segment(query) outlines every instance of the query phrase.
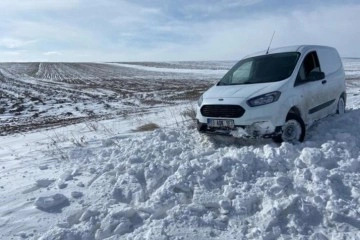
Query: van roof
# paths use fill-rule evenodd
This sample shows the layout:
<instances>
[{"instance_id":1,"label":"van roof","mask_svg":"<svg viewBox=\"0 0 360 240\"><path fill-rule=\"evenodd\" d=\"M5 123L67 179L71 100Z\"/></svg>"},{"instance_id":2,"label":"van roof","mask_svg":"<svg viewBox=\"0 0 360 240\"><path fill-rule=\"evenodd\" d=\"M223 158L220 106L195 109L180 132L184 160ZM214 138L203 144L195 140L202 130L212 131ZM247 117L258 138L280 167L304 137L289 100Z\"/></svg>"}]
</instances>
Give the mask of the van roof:
<instances>
[{"instance_id":1,"label":"van roof","mask_svg":"<svg viewBox=\"0 0 360 240\"><path fill-rule=\"evenodd\" d=\"M268 53L269 54L287 52L300 52L301 54L310 51L308 50L325 49L330 49L335 50L334 48L326 46L314 45L296 45L294 46L289 46L277 48L270 49ZM266 54L266 50L258 52L246 56L246 57L243 58L246 58L258 56L264 55Z\"/></svg>"}]
</instances>

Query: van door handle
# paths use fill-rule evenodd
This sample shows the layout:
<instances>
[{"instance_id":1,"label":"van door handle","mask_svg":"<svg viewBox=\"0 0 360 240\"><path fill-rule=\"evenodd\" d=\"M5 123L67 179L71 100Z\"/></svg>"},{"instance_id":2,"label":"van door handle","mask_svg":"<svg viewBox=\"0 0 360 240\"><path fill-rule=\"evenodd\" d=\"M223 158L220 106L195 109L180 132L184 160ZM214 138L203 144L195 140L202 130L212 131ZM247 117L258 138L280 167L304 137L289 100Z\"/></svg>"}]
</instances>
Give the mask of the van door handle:
<instances>
[{"instance_id":1,"label":"van door handle","mask_svg":"<svg viewBox=\"0 0 360 240\"><path fill-rule=\"evenodd\" d=\"M322 84L326 84L327 82L327 80L322 80Z\"/></svg>"}]
</instances>

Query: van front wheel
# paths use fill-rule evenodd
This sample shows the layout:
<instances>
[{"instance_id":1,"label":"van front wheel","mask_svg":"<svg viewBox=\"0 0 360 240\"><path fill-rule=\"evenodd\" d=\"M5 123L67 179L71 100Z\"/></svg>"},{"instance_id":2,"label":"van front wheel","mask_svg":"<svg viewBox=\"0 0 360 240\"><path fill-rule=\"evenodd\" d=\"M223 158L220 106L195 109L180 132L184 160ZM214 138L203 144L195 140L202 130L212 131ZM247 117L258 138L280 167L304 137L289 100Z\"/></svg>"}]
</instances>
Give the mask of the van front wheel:
<instances>
[{"instance_id":1,"label":"van front wheel","mask_svg":"<svg viewBox=\"0 0 360 240\"><path fill-rule=\"evenodd\" d=\"M277 136L272 139L276 142L291 142L289 143L303 142L305 137L305 125L301 118L297 115L295 114L289 113L286 119L285 123L282 127L282 133L278 136Z\"/></svg>"}]
</instances>

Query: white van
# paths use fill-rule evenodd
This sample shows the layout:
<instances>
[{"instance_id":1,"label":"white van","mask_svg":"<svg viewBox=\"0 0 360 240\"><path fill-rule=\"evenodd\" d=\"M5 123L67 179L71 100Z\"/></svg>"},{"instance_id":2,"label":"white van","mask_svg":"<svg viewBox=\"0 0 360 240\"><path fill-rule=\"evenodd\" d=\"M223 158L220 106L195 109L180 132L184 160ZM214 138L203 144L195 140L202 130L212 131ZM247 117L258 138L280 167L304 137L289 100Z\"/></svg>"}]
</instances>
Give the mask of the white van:
<instances>
[{"instance_id":1,"label":"white van","mask_svg":"<svg viewBox=\"0 0 360 240\"><path fill-rule=\"evenodd\" d=\"M345 76L341 60L337 51L332 47L309 45L301 45L274 49L254 54L246 57L234 65L217 84L206 91L200 98L198 102L197 116L198 130L201 132L249 137L259 137L272 138L278 142L282 141L295 142L304 140L306 129L315 121L334 113L343 114L345 110L346 97Z\"/></svg>"}]
</instances>

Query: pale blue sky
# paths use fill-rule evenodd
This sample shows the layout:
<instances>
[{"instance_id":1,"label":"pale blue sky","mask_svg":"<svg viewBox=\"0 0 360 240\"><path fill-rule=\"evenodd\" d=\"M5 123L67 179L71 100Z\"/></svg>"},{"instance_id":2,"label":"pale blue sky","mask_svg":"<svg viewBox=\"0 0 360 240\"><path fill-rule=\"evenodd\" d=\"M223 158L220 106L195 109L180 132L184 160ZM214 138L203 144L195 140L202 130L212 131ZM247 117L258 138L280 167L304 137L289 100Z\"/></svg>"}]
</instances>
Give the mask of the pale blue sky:
<instances>
[{"instance_id":1,"label":"pale blue sky","mask_svg":"<svg viewBox=\"0 0 360 240\"><path fill-rule=\"evenodd\" d=\"M273 31L276 31L272 47L303 44L314 44L335 46L343 57L360 57L360 30L360 0L305 0L301 1L283 0L135 0L127 1L109 0L0 0L0 61L155 61L188 60L236 60L255 51L266 49Z\"/></svg>"}]
</instances>

